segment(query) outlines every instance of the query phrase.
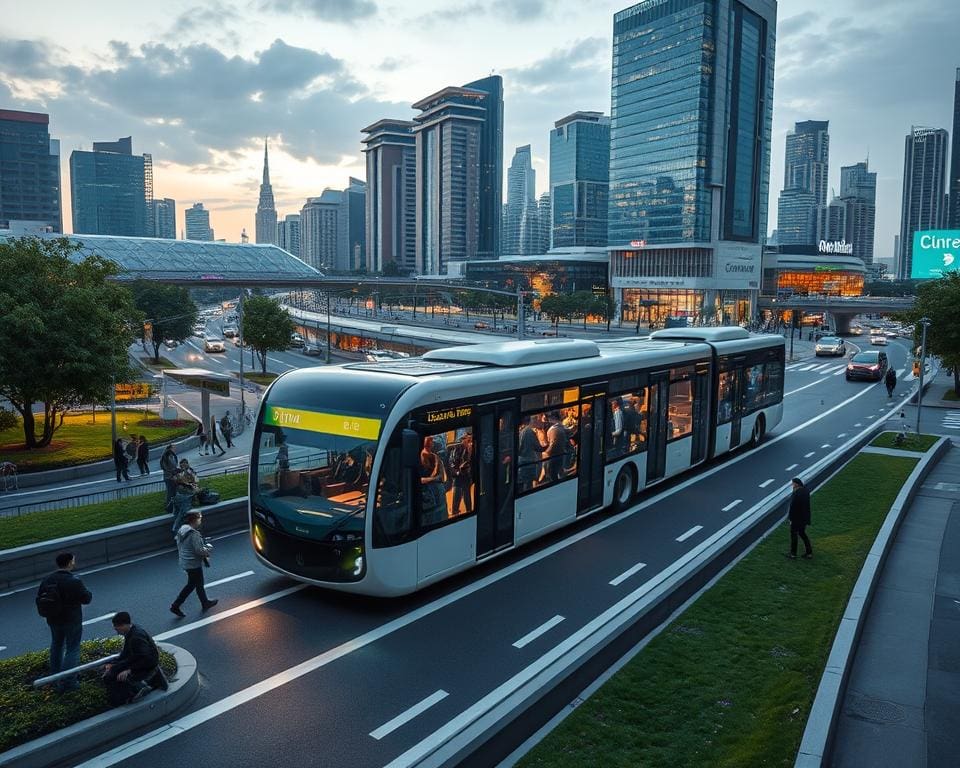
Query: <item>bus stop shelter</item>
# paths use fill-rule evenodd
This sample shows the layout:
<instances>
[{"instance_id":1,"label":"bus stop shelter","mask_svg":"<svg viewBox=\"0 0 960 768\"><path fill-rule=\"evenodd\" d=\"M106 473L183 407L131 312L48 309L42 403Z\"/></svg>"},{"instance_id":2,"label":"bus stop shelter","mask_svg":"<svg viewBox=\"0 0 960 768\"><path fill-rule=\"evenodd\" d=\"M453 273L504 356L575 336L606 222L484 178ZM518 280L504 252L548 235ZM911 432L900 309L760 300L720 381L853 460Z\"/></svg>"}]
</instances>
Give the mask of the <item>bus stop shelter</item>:
<instances>
[{"instance_id":1,"label":"bus stop shelter","mask_svg":"<svg viewBox=\"0 0 960 768\"><path fill-rule=\"evenodd\" d=\"M210 429L210 393L224 397L230 397L230 383L233 377L227 374L196 368L185 368L181 369L163 369L163 375L186 386L201 391L201 418L205 430Z\"/></svg>"}]
</instances>

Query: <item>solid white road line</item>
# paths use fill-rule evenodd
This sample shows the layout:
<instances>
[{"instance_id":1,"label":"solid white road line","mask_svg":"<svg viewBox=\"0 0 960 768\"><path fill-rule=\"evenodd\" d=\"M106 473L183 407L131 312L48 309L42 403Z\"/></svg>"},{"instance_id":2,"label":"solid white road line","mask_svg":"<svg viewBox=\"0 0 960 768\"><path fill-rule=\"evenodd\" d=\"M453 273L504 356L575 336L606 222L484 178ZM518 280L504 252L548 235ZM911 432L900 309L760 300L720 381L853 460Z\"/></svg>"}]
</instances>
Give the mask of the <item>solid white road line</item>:
<instances>
[{"instance_id":1,"label":"solid white road line","mask_svg":"<svg viewBox=\"0 0 960 768\"><path fill-rule=\"evenodd\" d=\"M804 455L804 458L808 458L812 457L815 453L816 452L812 451L807 453Z\"/></svg>"},{"instance_id":2,"label":"solid white road line","mask_svg":"<svg viewBox=\"0 0 960 768\"><path fill-rule=\"evenodd\" d=\"M253 575L254 571L250 570L236 575L231 576L215 581L206 584L205 587L209 588L233 581L242 578Z\"/></svg>"},{"instance_id":3,"label":"solid white road line","mask_svg":"<svg viewBox=\"0 0 960 768\"><path fill-rule=\"evenodd\" d=\"M758 485L761 488L765 488L767 487L775 481L773 478L771 478Z\"/></svg>"},{"instance_id":4,"label":"solid white road line","mask_svg":"<svg viewBox=\"0 0 960 768\"><path fill-rule=\"evenodd\" d=\"M816 379L816 380L808 384L798 388L785 393L784 396L785 398L806 389L821 383L824 379Z\"/></svg>"},{"instance_id":5,"label":"solid white road line","mask_svg":"<svg viewBox=\"0 0 960 768\"><path fill-rule=\"evenodd\" d=\"M516 649L521 649L538 638L563 621L565 617L557 615L527 634L512 644Z\"/></svg>"},{"instance_id":6,"label":"solid white road line","mask_svg":"<svg viewBox=\"0 0 960 768\"><path fill-rule=\"evenodd\" d=\"M369 735L376 740L380 740L419 715L434 705L448 696L448 693L442 690L437 691L380 727L371 732Z\"/></svg>"},{"instance_id":7,"label":"solid white road line","mask_svg":"<svg viewBox=\"0 0 960 768\"><path fill-rule=\"evenodd\" d=\"M113 617L116 612L114 611L101 616L89 619L82 622L82 625L85 626L109 619Z\"/></svg>"},{"instance_id":8,"label":"solid white road line","mask_svg":"<svg viewBox=\"0 0 960 768\"><path fill-rule=\"evenodd\" d=\"M744 500L738 499L732 502L726 506L722 508L722 512L728 512L734 508L738 505Z\"/></svg>"},{"instance_id":9,"label":"solid white road line","mask_svg":"<svg viewBox=\"0 0 960 768\"><path fill-rule=\"evenodd\" d=\"M698 532L704 527L699 525L695 526L684 533L680 536L676 538L676 542L682 542L689 538Z\"/></svg>"},{"instance_id":10,"label":"solid white road line","mask_svg":"<svg viewBox=\"0 0 960 768\"><path fill-rule=\"evenodd\" d=\"M618 586L641 570L646 567L645 563L640 562L630 568L609 582L610 586Z\"/></svg>"},{"instance_id":11,"label":"solid white road line","mask_svg":"<svg viewBox=\"0 0 960 768\"><path fill-rule=\"evenodd\" d=\"M791 471L795 469L800 465L797 464L793 464L785 468L785 471Z\"/></svg>"}]
</instances>

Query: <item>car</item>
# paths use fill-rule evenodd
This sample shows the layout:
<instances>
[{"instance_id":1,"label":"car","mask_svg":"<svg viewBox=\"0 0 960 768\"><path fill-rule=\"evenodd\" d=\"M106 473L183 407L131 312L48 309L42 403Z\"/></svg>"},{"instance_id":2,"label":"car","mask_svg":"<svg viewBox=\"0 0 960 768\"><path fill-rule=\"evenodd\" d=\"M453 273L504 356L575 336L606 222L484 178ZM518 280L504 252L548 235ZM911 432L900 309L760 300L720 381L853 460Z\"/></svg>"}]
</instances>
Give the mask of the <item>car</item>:
<instances>
[{"instance_id":1,"label":"car","mask_svg":"<svg viewBox=\"0 0 960 768\"><path fill-rule=\"evenodd\" d=\"M291 334L289 343L291 347L303 347L305 343L303 336L297 332Z\"/></svg>"},{"instance_id":2,"label":"car","mask_svg":"<svg viewBox=\"0 0 960 768\"><path fill-rule=\"evenodd\" d=\"M175 339L164 339L163 343L167 349L173 349L177 347L180 343Z\"/></svg>"},{"instance_id":3,"label":"car","mask_svg":"<svg viewBox=\"0 0 960 768\"><path fill-rule=\"evenodd\" d=\"M874 334L870 336L870 344L874 346L884 346L888 345L887 337L882 334Z\"/></svg>"},{"instance_id":4,"label":"car","mask_svg":"<svg viewBox=\"0 0 960 768\"><path fill-rule=\"evenodd\" d=\"M206 333L206 329L205 325L201 326L197 325L192 330L192 336L199 338L203 338Z\"/></svg>"},{"instance_id":5,"label":"car","mask_svg":"<svg viewBox=\"0 0 960 768\"><path fill-rule=\"evenodd\" d=\"M846 351L845 342L840 338L832 336L824 336L817 341L815 348L815 356L829 355L836 356L846 356Z\"/></svg>"},{"instance_id":6,"label":"car","mask_svg":"<svg viewBox=\"0 0 960 768\"><path fill-rule=\"evenodd\" d=\"M490 328L489 324L483 321L479 321L474 324L474 328L477 330L484 330Z\"/></svg>"},{"instance_id":7,"label":"car","mask_svg":"<svg viewBox=\"0 0 960 768\"><path fill-rule=\"evenodd\" d=\"M305 342L302 348L302 354L310 356L319 356L323 353L320 345L312 342Z\"/></svg>"},{"instance_id":8,"label":"car","mask_svg":"<svg viewBox=\"0 0 960 768\"><path fill-rule=\"evenodd\" d=\"M238 331L236 327L231 326L227 325L229 326L224 326L222 330L224 338L233 338L238 336Z\"/></svg>"},{"instance_id":9,"label":"car","mask_svg":"<svg viewBox=\"0 0 960 768\"><path fill-rule=\"evenodd\" d=\"M226 351L224 340L220 338L208 336L204 338L204 352L210 353L217 352L221 353Z\"/></svg>"},{"instance_id":10,"label":"car","mask_svg":"<svg viewBox=\"0 0 960 768\"><path fill-rule=\"evenodd\" d=\"M858 326L851 326L850 333L857 336L862 335L864 331L862 327Z\"/></svg>"},{"instance_id":11,"label":"car","mask_svg":"<svg viewBox=\"0 0 960 768\"><path fill-rule=\"evenodd\" d=\"M847 366L845 376L848 381L856 379L881 380L884 376L888 366L888 361L886 353L878 350L867 350L859 353L852 357Z\"/></svg>"},{"instance_id":12,"label":"car","mask_svg":"<svg viewBox=\"0 0 960 768\"><path fill-rule=\"evenodd\" d=\"M897 338L899 334L897 330L892 329L890 330L886 330L883 335L887 338Z\"/></svg>"}]
</instances>

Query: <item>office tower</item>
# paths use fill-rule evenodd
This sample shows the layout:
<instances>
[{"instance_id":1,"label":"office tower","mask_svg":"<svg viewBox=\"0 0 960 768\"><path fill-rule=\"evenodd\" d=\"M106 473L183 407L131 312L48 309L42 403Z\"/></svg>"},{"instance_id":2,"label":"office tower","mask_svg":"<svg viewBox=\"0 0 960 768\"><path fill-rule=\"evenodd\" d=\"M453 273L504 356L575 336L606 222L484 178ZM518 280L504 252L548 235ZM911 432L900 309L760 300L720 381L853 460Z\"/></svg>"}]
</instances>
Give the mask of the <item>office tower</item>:
<instances>
[{"instance_id":1,"label":"office tower","mask_svg":"<svg viewBox=\"0 0 960 768\"><path fill-rule=\"evenodd\" d=\"M341 191L325 189L319 197L308 198L300 213L300 258L308 264L320 270L327 271L336 269L338 238L338 226L343 195Z\"/></svg>"},{"instance_id":2,"label":"office tower","mask_svg":"<svg viewBox=\"0 0 960 768\"><path fill-rule=\"evenodd\" d=\"M838 242L842 241L851 242L848 238L848 212L846 201L838 197L834 197L830 204L822 206L817 206L815 213L815 237L816 241Z\"/></svg>"},{"instance_id":3,"label":"office tower","mask_svg":"<svg viewBox=\"0 0 960 768\"><path fill-rule=\"evenodd\" d=\"M176 239L176 204L174 199L166 198L154 199L151 206L152 220L152 236L157 238L170 239Z\"/></svg>"},{"instance_id":4,"label":"office tower","mask_svg":"<svg viewBox=\"0 0 960 768\"><path fill-rule=\"evenodd\" d=\"M949 213L947 219L947 227L952 230L960 230L960 68L957 67L955 83L952 144L950 166L949 197Z\"/></svg>"},{"instance_id":5,"label":"office tower","mask_svg":"<svg viewBox=\"0 0 960 768\"><path fill-rule=\"evenodd\" d=\"M876 217L876 173L869 170L868 161L841 168L841 190L840 197L844 203L846 220L845 238L853 247L853 255L862 260L867 267L874 263L874 241Z\"/></svg>"},{"instance_id":6,"label":"office tower","mask_svg":"<svg viewBox=\"0 0 960 768\"><path fill-rule=\"evenodd\" d=\"M62 232L59 141L50 138L48 114L0 109L0 229L11 228L11 221L30 222L30 226L55 232Z\"/></svg>"},{"instance_id":7,"label":"office tower","mask_svg":"<svg viewBox=\"0 0 960 768\"><path fill-rule=\"evenodd\" d=\"M152 160L149 154L133 155L131 136L112 142L94 142L92 151L73 150L70 160L73 231L77 234L91 234L133 236L153 236L152 211Z\"/></svg>"},{"instance_id":8,"label":"office tower","mask_svg":"<svg viewBox=\"0 0 960 768\"><path fill-rule=\"evenodd\" d=\"M210 226L209 213L204 207L203 203L195 203L192 207L185 210L185 214L186 240L205 241L214 241L214 231Z\"/></svg>"},{"instance_id":9,"label":"office tower","mask_svg":"<svg viewBox=\"0 0 960 768\"><path fill-rule=\"evenodd\" d=\"M538 201L539 248L537 252L540 254L546 254L551 248L552 217L551 214L552 206L550 193L542 193Z\"/></svg>"},{"instance_id":10,"label":"office tower","mask_svg":"<svg viewBox=\"0 0 960 768\"><path fill-rule=\"evenodd\" d=\"M366 204L366 268L368 272L381 272L391 264L400 271L411 272L416 268L416 141L413 133L414 123L409 121L382 119L362 129L366 168L367 191Z\"/></svg>"},{"instance_id":11,"label":"office tower","mask_svg":"<svg viewBox=\"0 0 960 768\"><path fill-rule=\"evenodd\" d=\"M300 214L287 214L282 221L278 221L277 226L277 236L276 243L278 246L294 256L300 257Z\"/></svg>"},{"instance_id":12,"label":"office tower","mask_svg":"<svg viewBox=\"0 0 960 768\"><path fill-rule=\"evenodd\" d=\"M898 274L899 279L911 278L914 233L918 231L942 229L946 216L945 193L948 134L946 130L921 127L914 127L905 140L905 157L900 236L901 255Z\"/></svg>"},{"instance_id":13,"label":"office tower","mask_svg":"<svg viewBox=\"0 0 960 768\"><path fill-rule=\"evenodd\" d=\"M461 87L447 87L415 103L413 107L422 113L415 117L417 191L416 222L416 270L423 274L446 274L448 262L482 258L495 258L499 255L502 208L502 80L498 75Z\"/></svg>"},{"instance_id":14,"label":"office tower","mask_svg":"<svg viewBox=\"0 0 960 768\"><path fill-rule=\"evenodd\" d=\"M507 201L503 207L502 246L501 251L503 255L528 255L535 252L539 232L536 222L536 211L535 172L532 166L531 148L529 144L517 148L507 175Z\"/></svg>"},{"instance_id":15,"label":"office tower","mask_svg":"<svg viewBox=\"0 0 960 768\"><path fill-rule=\"evenodd\" d=\"M274 198L269 176L268 151L266 139L264 145L264 158L262 176L262 182L260 186L259 197L255 221L255 241L258 245L262 243L271 244L275 243L277 222L277 213L275 207Z\"/></svg>"},{"instance_id":16,"label":"office tower","mask_svg":"<svg viewBox=\"0 0 960 768\"><path fill-rule=\"evenodd\" d=\"M801 244L810 246L816 239L817 208L827 204L827 188L829 168L829 121L805 121L796 123L794 129L788 133L786 138L784 184L778 203L778 225L779 241L781 245Z\"/></svg>"},{"instance_id":17,"label":"office tower","mask_svg":"<svg viewBox=\"0 0 960 768\"><path fill-rule=\"evenodd\" d=\"M601 113L579 111L558 120L550 134L550 185L553 217L552 226L553 247L605 247L607 243L607 225L609 182L610 138L610 119Z\"/></svg>"},{"instance_id":18,"label":"office tower","mask_svg":"<svg viewBox=\"0 0 960 768\"><path fill-rule=\"evenodd\" d=\"M347 188L342 191L338 221L338 242L335 268L339 271L356 271L366 263L366 232L365 217L367 186L365 181L350 177Z\"/></svg>"},{"instance_id":19,"label":"office tower","mask_svg":"<svg viewBox=\"0 0 960 768\"><path fill-rule=\"evenodd\" d=\"M641 314L655 321L678 315L708 322L735 322L752 316L759 289L761 251L766 232L777 3L773 0L715 0L709 3L686 0L644 0L614 15L609 177L608 248L611 254L611 281L625 320Z\"/></svg>"}]
</instances>

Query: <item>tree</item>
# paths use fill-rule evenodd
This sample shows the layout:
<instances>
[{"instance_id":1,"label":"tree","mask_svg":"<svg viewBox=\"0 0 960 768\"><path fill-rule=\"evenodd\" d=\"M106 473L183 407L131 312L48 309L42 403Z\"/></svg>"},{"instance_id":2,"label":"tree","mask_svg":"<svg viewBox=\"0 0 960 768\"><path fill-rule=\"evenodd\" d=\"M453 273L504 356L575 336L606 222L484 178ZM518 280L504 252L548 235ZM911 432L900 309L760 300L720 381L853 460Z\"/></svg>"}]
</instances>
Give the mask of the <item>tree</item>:
<instances>
[{"instance_id":1,"label":"tree","mask_svg":"<svg viewBox=\"0 0 960 768\"><path fill-rule=\"evenodd\" d=\"M68 410L81 404L106 400L114 382L130 381L132 376L128 361L128 349L140 318L129 289L110 279L119 273L117 265L98 256L88 256L76 264L69 256L80 248L66 239L15 238L0 244L0 396L7 399L23 420L25 446L30 449L48 446ZM36 419L42 418L41 435L36 435ZM43 404L42 415L33 413L36 404Z\"/></svg>"},{"instance_id":2,"label":"tree","mask_svg":"<svg viewBox=\"0 0 960 768\"><path fill-rule=\"evenodd\" d=\"M267 373L266 362L268 351L280 351L289 347L291 335L294 331L294 324L288 313L275 300L265 297L253 297L245 301L243 308L242 327L243 341L254 349L260 362L262 373Z\"/></svg>"},{"instance_id":3,"label":"tree","mask_svg":"<svg viewBox=\"0 0 960 768\"><path fill-rule=\"evenodd\" d=\"M171 339L181 343L190 336L198 317L198 310L187 289L183 287L139 280L134 283L132 288L135 305L145 318L140 335L141 340L145 341L147 324L151 327L151 341L154 352L154 362L159 364L159 349L164 340Z\"/></svg>"},{"instance_id":4,"label":"tree","mask_svg":"<svg viewBox=\"0 0 960 768\"><path fill-rule=\"evenodd\" d=\"M925 317L930 320L926 339L928 352L937 355L945 366L953 369L955 394L960 395L960 271L949 271L940 279L921 282L917 290L916 302L912 308L900 317L915 326L915 344L920 345L922 330L920 319Z\"/></svg>"}]
</instances>

